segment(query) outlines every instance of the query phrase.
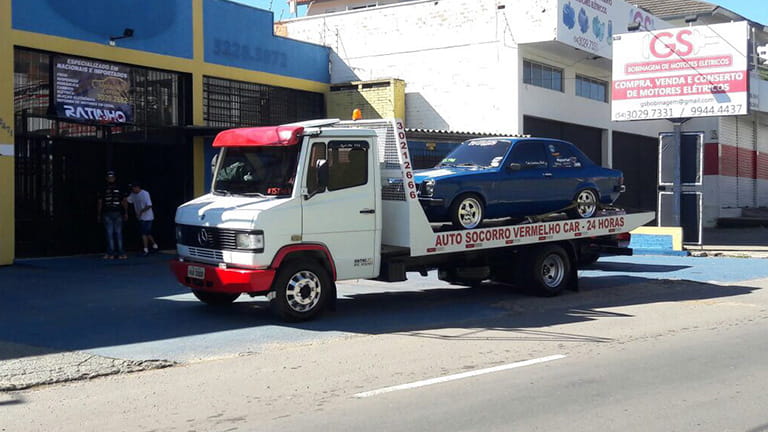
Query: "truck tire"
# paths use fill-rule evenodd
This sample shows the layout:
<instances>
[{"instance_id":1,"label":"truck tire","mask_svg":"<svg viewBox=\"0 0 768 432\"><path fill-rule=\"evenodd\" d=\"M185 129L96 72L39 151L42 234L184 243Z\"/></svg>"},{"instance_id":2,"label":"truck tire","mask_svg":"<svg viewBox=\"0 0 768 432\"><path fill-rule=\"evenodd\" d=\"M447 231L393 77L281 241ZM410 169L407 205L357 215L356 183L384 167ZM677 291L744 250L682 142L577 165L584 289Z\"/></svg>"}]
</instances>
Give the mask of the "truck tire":
<instances>
[{"instance_id":1,"label":"truck tire","mask_svg":"<svg viewBox=\"0 0 768 432\"><path fill-rule=\"evenodd\" d=\"M474 194L462 194L454 200L450 208L451 221L455 227L465 229L472 229L477 227L482 223L484 216L484 207L482 199L478 196Z\"/></svg>"},{"instance_id":2,"label":"truck tire","mask_svg":"<svg viewBox=\"0 0 768 432\"><path fill-rule=\"evenodd\" d=\"M240 295L239 293L223 293L207 291L196 290L192 290L193 294L202 302L214 306L221 306L228 305L234 302Z\"/></svg>"},{"instance_id":3,"label":"truck tire","mask_svg":"<svg viewBox=\"0 0 768 432\"><path fill-rule=\"evenodd\" d=\"M521 260L521 266L519 267L523 288L532 290L537 295L547 297L559 295L564 289L568 287L572 276L571 271L571 261L569 256L565 250L560 246L556 245L544 245L530 250L530 255L525 259Z\"/></svg>"},{"instance_id":4,"label":"truck tire","mask_svg":"<svg viewBox=\"0 0 768 432\"><path fill-rule=\"evenodd\" d=\"M599 201L596 192L592 189L584 189L579 191L573 201L573 208L568 212L571 217L583 219L593 217L597 211Z\"/></svg>"},{"instance_id":5,"label":"truck tire","mask_svg":"<svg viewBox=\"0 0 768 432\"><path fill-rule=\"evenodd\" d=\"M277 316L286 321L293 322L310 320L322 312L328 297L332 291L332 282L325 268L317 262L311 261L290 261L281 267L273 283L274 296L270 299L270 307Z\"/></svg>"}]
</instances>

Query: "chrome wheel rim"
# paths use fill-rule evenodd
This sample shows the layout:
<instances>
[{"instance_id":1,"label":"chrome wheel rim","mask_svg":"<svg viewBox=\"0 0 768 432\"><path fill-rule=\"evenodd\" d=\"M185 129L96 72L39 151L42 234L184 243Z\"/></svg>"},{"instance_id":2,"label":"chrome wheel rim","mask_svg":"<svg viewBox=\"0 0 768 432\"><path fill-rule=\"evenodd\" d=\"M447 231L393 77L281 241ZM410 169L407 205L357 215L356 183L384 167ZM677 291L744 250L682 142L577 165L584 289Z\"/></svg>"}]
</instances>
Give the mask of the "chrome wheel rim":
<instances>
[{"instance_id":1,"label":"chrome wheel rim","mask_svg":"<svg viewBox=\"0 0 768 432\"><path fill-rule=\"evenodd\" d=\"M542 261L541 275L543 284L550 288L555 288L561 284L565 276L565 263L561 256L557 254L550 254Z\"/></svg>"},{"instance_id":2,"label":"chrome wheel rim","mask_svg":"<svg viewBox=\"0 0 768 432\"><path fill-rule=\"evenodd\" d=\"M306 312L312 310L319 302L322 288L320 280L316 274L310 271L303 270L296 273L289 279L286 291L286 300L290 308L297 312Z\"/></svg>"},{"instance_id":3,"label":"chrome wheel rim","mask_svg":"<svg viewBox=\"0 0 768 432\"><path fill-rule=\"evenodd\" d=\"M480 203L477 199L470 197L463 199L458 208L458 218L462 226L467 229L475 228L479 225L482 219L482 208Z\"/></svg>"},{"instance_id":4,"label":"chrome wheel rim","mask_svg":"<svg viewBox=\"0 0 768 432\"><path fill-rule=\"evenodd\" d=\"M597 200L595 194L590 190L582 190L578 195L576 201L576 208L578 213L580 217L585 218L591 217L595 214L597 207Z\"/></svg>"}]
</instances>

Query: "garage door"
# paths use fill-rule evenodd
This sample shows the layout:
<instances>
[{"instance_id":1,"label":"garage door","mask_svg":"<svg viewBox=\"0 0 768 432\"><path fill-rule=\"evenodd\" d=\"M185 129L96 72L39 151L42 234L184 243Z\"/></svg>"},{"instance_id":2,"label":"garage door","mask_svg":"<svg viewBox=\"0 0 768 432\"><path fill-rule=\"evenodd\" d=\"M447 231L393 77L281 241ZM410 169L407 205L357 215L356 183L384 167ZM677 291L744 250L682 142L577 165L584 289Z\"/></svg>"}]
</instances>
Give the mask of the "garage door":
<instances>
[{"instance_id":1,"label":"garage door","mask_svg":"<svg viewBox=\"0 0 768 432\"><path fill-rule=\"evenodd\" d=\"M619 132L613 132L613 168L623 171L627 189L617 201L617 205L628 210L647 211L656 211L657 205L658 144L658 140L654 138Z\"/></svg>"}]
</instances>

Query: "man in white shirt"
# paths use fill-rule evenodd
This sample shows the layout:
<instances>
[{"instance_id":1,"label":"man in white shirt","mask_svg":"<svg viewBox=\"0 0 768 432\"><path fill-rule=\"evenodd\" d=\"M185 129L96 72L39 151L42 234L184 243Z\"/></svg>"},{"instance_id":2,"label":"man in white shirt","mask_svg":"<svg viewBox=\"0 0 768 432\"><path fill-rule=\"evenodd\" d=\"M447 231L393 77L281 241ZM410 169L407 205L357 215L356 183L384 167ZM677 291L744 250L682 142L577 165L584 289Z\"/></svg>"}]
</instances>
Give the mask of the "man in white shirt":
<instances>
[{"instance_id":1,"label":"man in white shirt","mask_svg":"<svg viewBox=\"0 0 768 432\"><path fill-rule=\"evenodd\" d=\"M149 256L149 245L151 242L152 252L156 252L158 247L151 233L154 216L150 195L148 191L142 189L140 183L134 182L131 186L132 193L127 198L127 202L132 204L139 223L140 231L142 238L143 248L143 252L142 256Z\"/></svg>"}]
</instances>

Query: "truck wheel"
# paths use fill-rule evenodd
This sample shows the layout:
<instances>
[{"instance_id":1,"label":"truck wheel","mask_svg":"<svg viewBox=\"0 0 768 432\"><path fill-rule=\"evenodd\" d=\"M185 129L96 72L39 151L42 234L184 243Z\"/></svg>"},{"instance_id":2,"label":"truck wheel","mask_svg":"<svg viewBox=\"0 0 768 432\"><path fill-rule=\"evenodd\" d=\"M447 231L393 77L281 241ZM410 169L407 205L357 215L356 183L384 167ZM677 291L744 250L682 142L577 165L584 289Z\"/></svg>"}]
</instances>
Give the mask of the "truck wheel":
<instances>
[{"instance_id":1,"label":"truck wheel","mask_svg":"<svg viewBox=\"0 0 768 432\"><path fill-rule=\"evenodd\" d=\"M574 200L574 208L568 213L575 218L589 218L594 216L598 207L598 200L596 192L591 189L584 189L577 194Z\"/></svg>"},{"instance_id":2,"label":"truck wheel","mask_svg":"<svg viewBox=\"0 0 768 432\"><path fill-rule=\"evenodd\" d=\"M473 229L480 225L484 216L484 207L482 201L477 195L471 194L463 194L456 198L452 204L450 210L451 219L454 226L465 229Z\"/></svg>"},{"instance_id":3,"label":"truck wheel","mask_svg":"<svg viewBox=\"0 0 768 432\"><path fill-rule=\"evenodd\" d=\"M331 281L325 268L316 262L309 261L305 262L300 261L288 262L280 269L276 278L273 283L274 296L270 302L270 307L282 320L295 322L312 319L321 312L332 289Z\"/></svg>"},{"instance_id":4,"label":"truck wheel","mask_svg":"<svg viewBox=\"0 0 768 432\"><path fill-rule=\"evenodd\" d=\"M571 262L569 257L565 250L561 247L556 245L546 245L531 250L531 254L529 259L523 260L521 269L526 289L530 288L538 295L548 297L555 296L561 293L569 284L571 276Z\"/></svg>"},{"instance_id":5,"label":"truck wheel","mask_svg":"<svg viewBox=\"0 0 768 432\"><path fill-rule=\"evenodd\" d=\"M192 290L193 294L201 301L209 305L216 306L228 305L234 302L240 295L239 293L224 293L196 290Z\"/></svg>"}]
</instances>

